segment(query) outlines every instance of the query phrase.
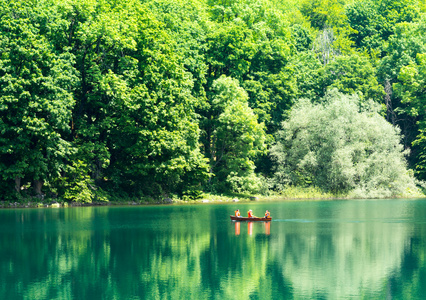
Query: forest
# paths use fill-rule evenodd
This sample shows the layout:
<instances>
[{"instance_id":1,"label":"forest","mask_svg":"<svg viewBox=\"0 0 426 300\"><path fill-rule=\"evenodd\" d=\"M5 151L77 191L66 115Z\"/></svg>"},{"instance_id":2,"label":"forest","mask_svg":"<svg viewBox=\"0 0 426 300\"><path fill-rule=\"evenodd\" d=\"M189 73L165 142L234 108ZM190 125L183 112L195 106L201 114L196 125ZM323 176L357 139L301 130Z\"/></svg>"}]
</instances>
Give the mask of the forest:
<instances>
[{"instance_id":1,"label":"forest","mask_svg":"<svg viewBox=\"0 0 426 300\"><path fill-rule=\"evenodd\" d=\"M292 187L315 189L323 193L351 197L402 197L422 195L426 173L426 0L414 0L105 0L0 0L0 201L21 201L36 198L81 202L106 201L117 198L150 199L197 199L206 194L244 193L251 195L279 194Z\"/></svg>"}]
</instances>

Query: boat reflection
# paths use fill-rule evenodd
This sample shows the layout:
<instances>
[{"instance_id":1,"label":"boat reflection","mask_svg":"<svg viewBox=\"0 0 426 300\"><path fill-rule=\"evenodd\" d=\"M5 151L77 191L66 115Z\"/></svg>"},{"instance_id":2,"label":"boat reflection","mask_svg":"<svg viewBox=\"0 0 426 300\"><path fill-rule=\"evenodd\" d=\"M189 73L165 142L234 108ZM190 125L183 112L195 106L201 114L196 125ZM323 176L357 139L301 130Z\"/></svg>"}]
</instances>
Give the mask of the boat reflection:
<instances>
[{"instance_id":1,"label":"boat reflection","mask_svg":"<svg viewBox=\"0 0 426 300\"><path fill-rule=\"evenodd\" d=\"M270 228L271 222L264 222L265 229L265 233L266 235L270 235Z\"/></svg>"},{"instance_id":2,"label":"boat reflection","mask_svg":"<svg viewBox=\"0 0 426 300\"><path fill-rule=\"evenodd\" d=\"M259 234L258 230L261 228L258 226L263 226L264 228L264 234L266 235L270 235L270 230L271 222L247 222L247 232L249 236L253 235L253 230L254 226L257 226L256 229L257 234ZM235 229L235 236L239 236L241 233L241 222L236 222L234 223ZM255 223L257 223L257 225L252 225Z\"/></svg>"}]
</instances>

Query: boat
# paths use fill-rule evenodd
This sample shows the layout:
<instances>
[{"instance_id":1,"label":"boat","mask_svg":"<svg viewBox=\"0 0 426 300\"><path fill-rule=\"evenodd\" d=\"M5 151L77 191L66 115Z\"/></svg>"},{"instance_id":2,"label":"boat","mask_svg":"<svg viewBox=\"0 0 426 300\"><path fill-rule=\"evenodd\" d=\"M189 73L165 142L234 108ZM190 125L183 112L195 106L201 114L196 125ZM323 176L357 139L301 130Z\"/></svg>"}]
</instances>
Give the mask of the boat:
<instances>
[{"instance_id":1,"label":"boat","mask_svg":"<svg viewBox=\"0 0 426 300\"><path fill-rule=\"evenodd\" d=\"M231 220L234 221L271 221L272 219L270 216L269 218L263 217L241 217L241 216L239 217L231 215L230 216Z\"/></svg>"}]
</instances>

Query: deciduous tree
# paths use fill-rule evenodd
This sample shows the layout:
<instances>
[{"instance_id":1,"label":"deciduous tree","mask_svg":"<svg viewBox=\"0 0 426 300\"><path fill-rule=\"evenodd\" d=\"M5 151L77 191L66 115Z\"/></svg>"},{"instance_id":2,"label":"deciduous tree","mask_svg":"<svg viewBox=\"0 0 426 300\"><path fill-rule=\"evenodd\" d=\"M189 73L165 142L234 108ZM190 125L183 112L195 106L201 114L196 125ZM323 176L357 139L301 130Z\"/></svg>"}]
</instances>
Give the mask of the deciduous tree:
<instances>
[{"instance_id":1,"label":"deciduous tree","mask_svg":"<svg viewBox=\"0 0 426 300\"><path fill-rule=\"evenodd\" d=\"M247 103L248 97L246 92L239 86L238 81L229 77L223 76L214 82L213 86L214 94L211 99L211 115L205 128L206 140L205 144L206 154L210 160L210 166L211 172L214 176L211 180L211 184L219 191L225 191L229 189L236 191L249 191L254 192L260 190L260 182L254 173L255 166L252 159L265 150L265 138L264 125L257 122L257 117Z\"/></svg>"},{"instance_id":2,"label":"deciduous tree","mask_svg":"<svg viewBox=\"0 0 426 300\"><path fill-rule=\"evenodd\" d=\"M0 49L1 53L0 60L0 168L2 175L2 182L12 187L15 182L15 189L19 191L21 185L27 182L33 182L36 194L41 195L43 183L58 176L65 168L67 158L72 150L70 142L67 138L69 134L72 112L75 102L72 93L78 81L74 67L74 56L67 51L57 53L51 43L43 33L47 30L43 24L37 23L40 11L24 1L15 1L11 3L1 3L0 14Z\"/></svg>"},{"instance_id":3,"label":"deciduous tree","mask_svg":"<svg viewBox=\"0 0 426 300\"><path fill-rule=\"evenodd\" d=\"M405 159L406 154L400 142L400 132L377 113L375 106L371 101L371 107L361 106L358 96L346 96L335 91L331 91L321 104L314 104L309 100L300 100L292 109L288 120L283 123L283 129L278 133L277 142L271 152L276 161L275 179L278 186L289 185L314 185L326 191L331 191L335 193L348 193L354 196L363 197L384 197L410 195L418 192L413 178L407 167Z\"/></svg>"}]
</instances>

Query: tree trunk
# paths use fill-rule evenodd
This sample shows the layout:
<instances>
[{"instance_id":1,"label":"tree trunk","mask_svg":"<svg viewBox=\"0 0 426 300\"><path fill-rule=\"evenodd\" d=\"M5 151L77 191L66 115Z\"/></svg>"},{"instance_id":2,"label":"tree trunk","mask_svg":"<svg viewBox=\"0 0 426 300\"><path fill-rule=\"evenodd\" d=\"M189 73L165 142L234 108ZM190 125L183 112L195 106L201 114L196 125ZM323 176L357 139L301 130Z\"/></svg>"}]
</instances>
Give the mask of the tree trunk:
<instances>
[{"instance_id":1,"label":"tree trunk","mask_svg":"<svg viewBox=\"0 0 426 300\"><path fill-rule=\"evenodd\" d=\"M397 121L396 113L395 112L392 106L392 86L389 80L386 80L385 83L384 87L385 91L385 102L387 110L387 120L395 126Z\"/></svg>"},{"instance_id":2,"label":"tree trunk","mask_svg":"<svg viewBox=\"0 0 426 300\"><path fill-rule=\"evenodd\" d=\"M41 196L42 194L41 190L44 183L44 181L42 180L34 180L34 184L33 189L34 187L34 191L37 195Z\"/></svg>"},{"instance_id":3,"label":"tree trunk","mask_svg":"<svg viewBox=\"0 0 426 300\"><path fill-rule=\"evenodd\" d=\"M18 192L20 192L21 184L21 178L19 177L15 177L15 188L16 192L20 193Z\"/></svg>"}]
</instances>

